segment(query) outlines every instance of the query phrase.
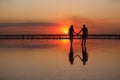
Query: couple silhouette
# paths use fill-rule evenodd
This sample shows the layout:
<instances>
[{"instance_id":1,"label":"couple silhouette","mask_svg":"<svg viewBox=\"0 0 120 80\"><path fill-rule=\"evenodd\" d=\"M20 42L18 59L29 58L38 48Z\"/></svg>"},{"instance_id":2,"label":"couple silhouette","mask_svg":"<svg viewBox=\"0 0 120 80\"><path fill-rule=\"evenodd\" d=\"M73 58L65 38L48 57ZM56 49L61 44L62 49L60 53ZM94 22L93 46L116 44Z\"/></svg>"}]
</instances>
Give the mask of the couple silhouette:
<instances>
[{"instance_id":1,"label":"couple silhouette","mask_svg":"<svg viewBox=\"0 0 120 80\"><path fill-rule=\"evenodd\" d=\"M84 24L82 29L81 27L81 29L77 34L74 30L74 29L73 25L70 26L69 31L69 35L71 43L72 43L73 42L73 38L74 34L79 35L82 31L82 44L80 45L85 45L86 44L86 40L88 35L88 30L85 24ZM71 45L72 45L73 44L71 44Z\"/></svg>"},{"instance_id":2,"label":"couple silhouette","mask_svg":"<svg viewBox=\"0 0 120 80\"><path fill-rule=\"evenodd\" d=\"M70 51L68 57L69 55L69 61L72 65L74 62L74 60L77 56L83 63L84 66L88 60L88 55L85 44L86 44L86 40L88 35L88 29L87 29L85 24L84 24L82 29L81 27L81 29L77 34L74 30L74 28L72 24L69 29L70 45ZM78 55L74 56L73 45L72 46L73 40L73 38L74 34L79 35L82 31L82 45L81 43L82 47L82 57Z\"/></svg>"}]
</instances>

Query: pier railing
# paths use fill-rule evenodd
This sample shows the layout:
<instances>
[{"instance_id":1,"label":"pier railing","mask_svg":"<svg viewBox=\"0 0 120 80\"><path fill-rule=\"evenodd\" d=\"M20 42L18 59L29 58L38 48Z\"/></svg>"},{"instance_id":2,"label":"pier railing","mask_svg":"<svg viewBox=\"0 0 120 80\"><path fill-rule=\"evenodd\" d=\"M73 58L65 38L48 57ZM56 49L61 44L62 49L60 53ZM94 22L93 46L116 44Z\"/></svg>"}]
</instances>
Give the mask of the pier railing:
<instances>
[{"instance_id":1,"label":"pier railing","mask_svg":"<svg viewBox=\"0 0 120 80\"><path fill-rule=\"evenodd\" d=\"M21 34L17 35L0 35L0 39L24 39L22 40L27 39L69 39L69 35L61 34L32 34L34 35L30 34L28 35L26 34ZM87 39L120 39L120 34L91 34L89 35L88 35ZM73 39L81 39L82 37L82 35L74 35Z\"/></svg>"}]
</instances>

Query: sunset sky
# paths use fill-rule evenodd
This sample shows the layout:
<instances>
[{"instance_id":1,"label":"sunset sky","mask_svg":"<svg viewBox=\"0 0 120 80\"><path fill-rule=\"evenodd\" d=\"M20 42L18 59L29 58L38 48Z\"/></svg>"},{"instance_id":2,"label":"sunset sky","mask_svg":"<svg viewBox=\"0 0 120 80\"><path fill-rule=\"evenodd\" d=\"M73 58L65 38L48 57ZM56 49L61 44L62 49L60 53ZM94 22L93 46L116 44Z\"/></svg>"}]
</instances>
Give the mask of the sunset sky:
<instances>
[{"instance_id":1,"label":"sunset sky","mask_svg":"<svg viewBox=\"0 0 120 80\"><path fill-rule=\"evenodd\" d=\"M76 32L78 32L84 23L85 24L86 24L89 30L89 33L101 33L116 34L120 34L120 0L0 0L0 34L13 34L31 33L65 33L68 29L71 24L73 24Z\"/></svg>"}]
</instances>

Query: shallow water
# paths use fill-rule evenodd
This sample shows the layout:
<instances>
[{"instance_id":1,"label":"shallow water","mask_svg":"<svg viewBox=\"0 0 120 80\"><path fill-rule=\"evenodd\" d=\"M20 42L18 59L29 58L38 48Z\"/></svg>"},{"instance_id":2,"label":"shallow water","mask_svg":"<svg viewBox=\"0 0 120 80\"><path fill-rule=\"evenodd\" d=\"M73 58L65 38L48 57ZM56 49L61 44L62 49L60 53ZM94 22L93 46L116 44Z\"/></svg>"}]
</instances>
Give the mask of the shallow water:
<instances>
[{"instance_id":1,"label":"shallow water","mask_svg":"<svg viewBox=\"0 0 120 80\"><path fill-rule=\"evenodd\" d=\"M0 40L0 80L120 80L120 41L118 40L88 40L86 46L82 47L81 45L81 41L79 40L74 40L71 48L69 40ZM73 64L70 63L72 62Z\"/></svg>"}]
</instances>

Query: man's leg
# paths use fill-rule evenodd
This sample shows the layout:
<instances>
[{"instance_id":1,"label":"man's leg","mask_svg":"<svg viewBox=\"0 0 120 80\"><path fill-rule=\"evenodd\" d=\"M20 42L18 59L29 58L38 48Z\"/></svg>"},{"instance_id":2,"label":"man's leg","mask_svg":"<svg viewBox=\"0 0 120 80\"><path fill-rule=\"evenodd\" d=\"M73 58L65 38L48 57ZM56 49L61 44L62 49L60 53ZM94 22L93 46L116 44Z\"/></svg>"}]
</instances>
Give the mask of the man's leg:
<instances>
[{"instance_id":1,"label":"man's leg","mask_svg":"<svg viewBox=\"0 0 120 80\"><path fill-rule=\"evenodd\" d=\"M86 37L84 40L84 46L86 43Z\"/></svg>"}]
</instances>

